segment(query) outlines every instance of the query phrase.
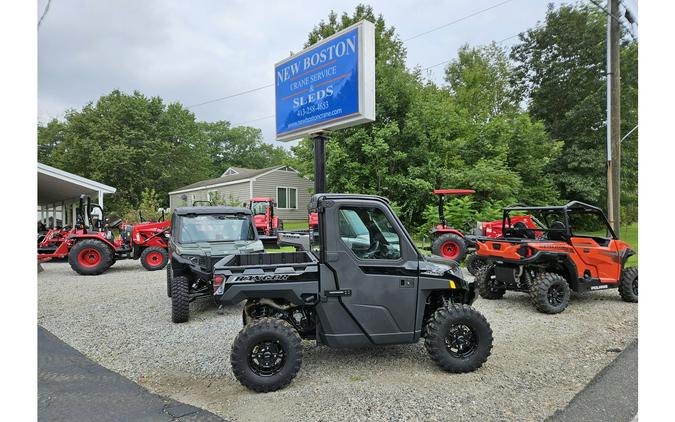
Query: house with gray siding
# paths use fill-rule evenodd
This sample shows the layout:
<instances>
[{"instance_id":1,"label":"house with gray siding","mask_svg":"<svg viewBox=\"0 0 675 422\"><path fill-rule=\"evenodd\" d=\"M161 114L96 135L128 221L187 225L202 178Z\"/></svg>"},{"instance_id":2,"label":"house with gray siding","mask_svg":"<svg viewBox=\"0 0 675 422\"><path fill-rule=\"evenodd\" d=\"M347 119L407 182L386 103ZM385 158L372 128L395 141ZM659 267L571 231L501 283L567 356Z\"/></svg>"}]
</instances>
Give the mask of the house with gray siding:
<instances>
[{"instance_id":1,"label":"house with gray siding","mask_svg":"<svg viewBox=\"0 0 675 422\"><path fill-rule=\"evenodd\" d=\"M190 206L196 201L216 201L231 205L240 205L246 202L251 198L260 197L274 198L277 205L275 212L282 220L307 220L307 209L313 190L313 182L302 176L295 170L287 166L276 166L262 169L250 169L235 167L230 167L218 178L201 181L179 188L169 193L170 205L172 209L183 206Z\"/></svg>"}]
</instances>

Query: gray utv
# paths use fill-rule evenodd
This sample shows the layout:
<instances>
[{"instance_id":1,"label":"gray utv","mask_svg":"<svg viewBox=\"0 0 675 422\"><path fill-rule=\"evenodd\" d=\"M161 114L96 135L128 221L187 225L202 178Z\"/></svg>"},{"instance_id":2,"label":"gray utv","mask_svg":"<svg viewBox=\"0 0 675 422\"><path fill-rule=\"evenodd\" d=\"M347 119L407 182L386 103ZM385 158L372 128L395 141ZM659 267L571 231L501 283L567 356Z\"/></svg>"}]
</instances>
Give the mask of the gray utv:
<instances>
[{"instance_id":1,"label":"gray utv","mask_svg":"<svg viewBox=\"0 0 675 422\"><path fill-rule=\"evenodd\" d=\"M187 207L177 208L173 214L171 224L171 238L169 244L169 253L170 261L167 267L167 294L172 300L172 321L176 323L186 322L189 318L189 304L197 298L212 295L212 278L213 265L223 257L239 253L259 253L264 252L262 243L258 238L253 222L250 210L239 207L204 206L206 207Z\"/></svg>"},{"instance_id":2,"label":"gray utv","mask_svg":"<svg viewBox=\"0 0 675 422\"><path fill-rule=\"evenodd\" d=\"M243 385L257 392L275 391L289 384L300 369L302 354L301 338L332 347L357 347L418 342L423 336L425 346L432 359L444 370L458 373L476 370L487 360L492 348L492 331L484 316L470 306L475 297L474 285L465 281L457 263L438 257L423 256L385 198L374 196L339 194L318 194L311 199L310 210L319 213L319 236L312 236L311 250L270 254L242 254L225 257L214 268L213 286L215 298L221 305L246 301L243 313L243 327L232 345L231 362L234 374Z\"/></svg>"}]
</instances>

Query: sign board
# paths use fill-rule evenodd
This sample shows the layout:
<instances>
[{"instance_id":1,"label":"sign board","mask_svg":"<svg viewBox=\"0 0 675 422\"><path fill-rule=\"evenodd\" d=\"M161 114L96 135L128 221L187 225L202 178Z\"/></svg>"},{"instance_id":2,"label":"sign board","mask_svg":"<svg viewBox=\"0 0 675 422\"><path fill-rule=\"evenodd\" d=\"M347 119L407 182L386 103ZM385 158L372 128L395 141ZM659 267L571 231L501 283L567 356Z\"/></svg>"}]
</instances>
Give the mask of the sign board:
<instances>
[{"instance_id":1,"label":"sign board","mask_svg":"<svg viewBox=\"0 0 675 422\"><path fill-rule=\"evenodd\" d=\"M275 71L276 140L287 141L297 139L324 130L343 128L375 120L375 56L374 25L368 21L361 21L276 64Z\"/></svg>"}]
</instances>

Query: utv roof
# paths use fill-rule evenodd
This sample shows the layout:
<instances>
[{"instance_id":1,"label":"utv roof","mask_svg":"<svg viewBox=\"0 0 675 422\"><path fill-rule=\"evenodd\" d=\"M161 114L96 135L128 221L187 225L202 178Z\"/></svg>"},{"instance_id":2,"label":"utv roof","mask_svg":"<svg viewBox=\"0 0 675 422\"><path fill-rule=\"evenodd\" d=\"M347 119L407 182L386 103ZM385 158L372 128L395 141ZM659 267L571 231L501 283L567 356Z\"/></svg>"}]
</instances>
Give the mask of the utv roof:
<instances>
[{"instance_id":1,"label":"utv roof","mask_svg":"<svg viewBox=\"0 0 675 422\"><path fill-rule=\"evenodd\" d=\"M386 198L381 196L373 195L355 194L333 193L322 193L313 195L310 201L308 208L313 209L317 208L319 200L324 200L351 199L360 200L365 199L376 200L384 202L388 204L391 202Z\"/></svg>"},{"instance_id":2,"label":"utv roof","mask_svg":"<svg viewBox=\"0 0 675 422\"><path fill-rule=\"evenodd\" d=\"M571 201L564 205L558 206L540 206L536 207L528 206L516 206L508 207L504 208L504 211L523 210L539 210L543 211L547 210L554 211L579 210L588 211L594 211L603 213L603 210L600 208L592 205L577 201Z\"/></svg>"},{"instance_id":3,"label":"utv roof","mask_svg":"<svg viewBox=\"0 0 675 422\"><path fill-rule=\"evenodd\" d=\"M233 215L240 214L251 215L251 211L249 209L241 207L217 206L201 206L199 207L180 207L175 209L174 213L177 215L182 215L197 214L202 215L225 214L229 214Z\"/></svg>"}]
</instances>

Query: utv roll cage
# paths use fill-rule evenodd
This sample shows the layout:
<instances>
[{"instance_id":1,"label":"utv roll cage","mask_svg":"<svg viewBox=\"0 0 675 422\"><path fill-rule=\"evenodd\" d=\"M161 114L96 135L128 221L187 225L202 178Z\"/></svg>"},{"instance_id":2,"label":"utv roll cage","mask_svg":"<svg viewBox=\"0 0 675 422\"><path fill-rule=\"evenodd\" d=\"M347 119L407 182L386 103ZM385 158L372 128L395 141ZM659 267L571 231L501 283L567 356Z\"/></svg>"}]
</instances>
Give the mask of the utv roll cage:
<instances>
[{"instance_id":1,"label":"utv roll cage","mask_svg":"<svg viewBox=\"0 0 675 422\"><path fill-rule=\"evenodd\" d=\"M618 239L602 209L598 207L578 201L571 201L566 204L561 206L513 206L504 208L502 223L504 228L504 236L509 237L516 233L526 231L554 232L561 233L569 239L572 235L569 217L569 212L580 212L600 215L612 239ZM511 225L510 213L514 211L539 211L545 216L552 214L560 214L563 218L563 228L551 228L548 223L545 227L534 229L524 229L513 227ZM535 217L535 222L542 226L541 222L537 222Z\"/></svg>"}]
</instances>

